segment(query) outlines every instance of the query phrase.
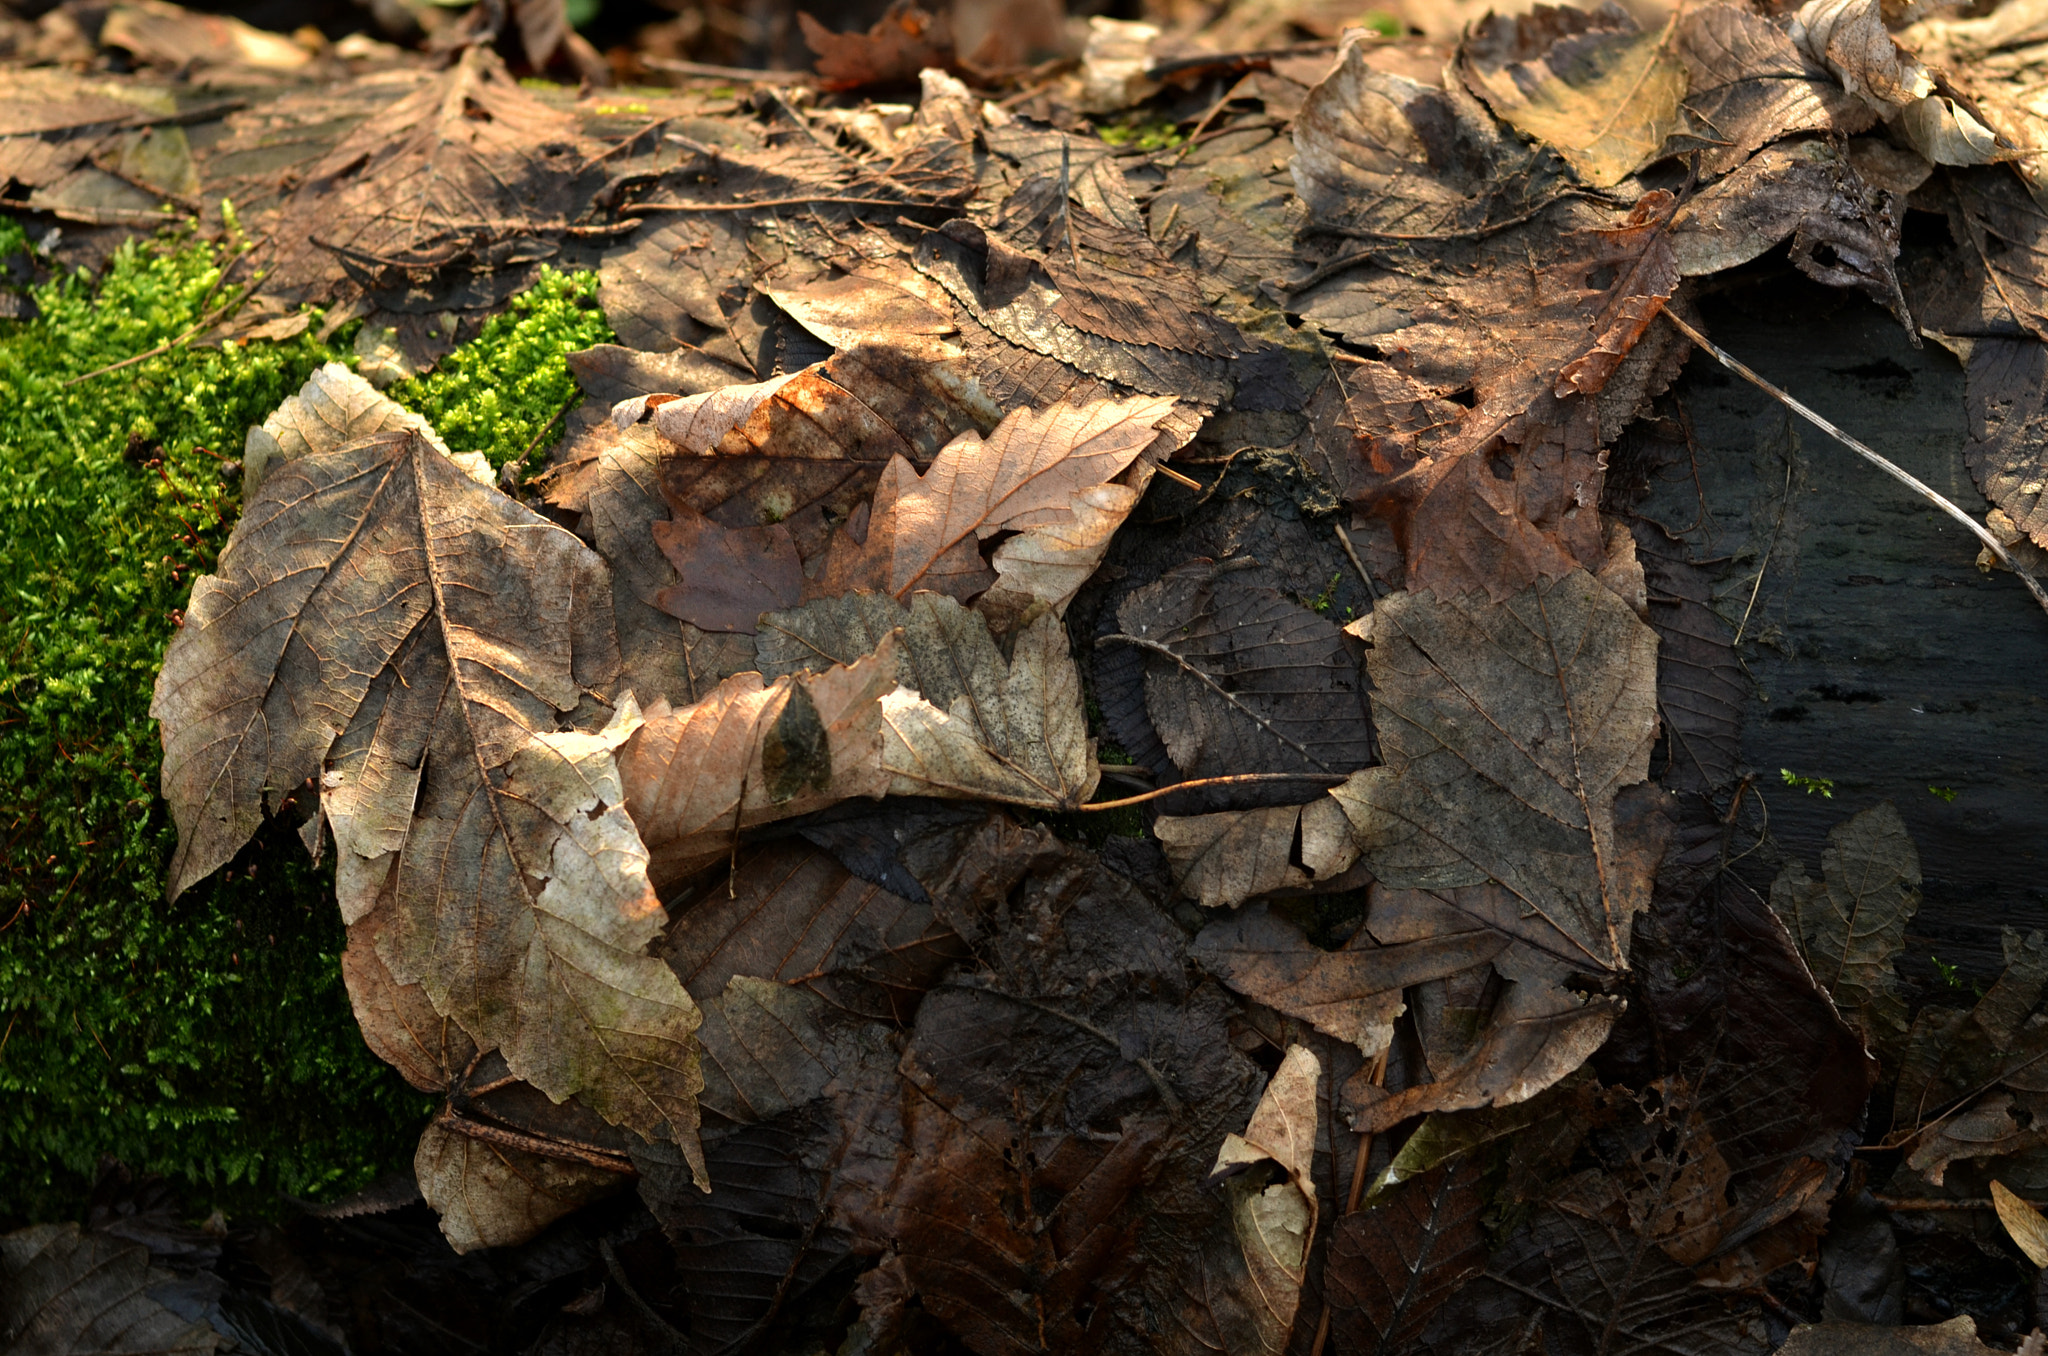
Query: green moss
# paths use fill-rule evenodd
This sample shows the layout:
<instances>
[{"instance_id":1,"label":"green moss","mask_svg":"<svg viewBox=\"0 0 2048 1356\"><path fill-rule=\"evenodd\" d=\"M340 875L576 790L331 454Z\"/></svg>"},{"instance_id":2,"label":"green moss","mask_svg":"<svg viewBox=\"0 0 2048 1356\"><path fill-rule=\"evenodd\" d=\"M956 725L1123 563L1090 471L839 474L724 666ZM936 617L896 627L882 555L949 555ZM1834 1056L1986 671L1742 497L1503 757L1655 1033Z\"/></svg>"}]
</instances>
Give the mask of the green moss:
<instances>
[{"instance_id":1,"label":"green moss","mask_svg":"<svg viewBox=\"0 0 2048 1356\"><path fill-rule=\"evenodd\" d=\"M564 359L569 352L615 340L596 303L597 277L594 273L566 274L544 269L533 288L513 301L509 310L488 322L481 334L424 376L396 384L386 394L426 416L454 452L481 451L498 467L540 445L543 434L581 395ZM537 470L537 452L528 465Z\"/></svg>"},{"instance_id":2,"label":"green moss","mask_svg":"<svg viewBox=\"0 0 2048 1356\"><path fill-rule=\"evenodd\" d=\"M0 1217L75 1214L100 1153L181 1180L193 1204L243 1213L274 1206L279 1192L313 1197L346 1190L408 1155L426 1103L362 1046L337 969L343 939L327 871L314 871L286 826L276 826L224 873L166 906L162 871L176 836L156 789L160 746L147 710L156 671L194 577L212 566L238 510L239 479L227 469L246 432L338 351L309 337L227 350L180 349L68 387L70 380L174 339L219 300L219 255L202 243L123 247L101 280L65 277L34 289L41 320L0 324L0 1165ZM608 336L588 306L595 278L553 275L435 373L397 394L436 421L455 448L482 450L498 465L521 454L575 390L561 354ZM0 219L0 252L25 244L17 224Z\"/></svg>"}]
</instances>

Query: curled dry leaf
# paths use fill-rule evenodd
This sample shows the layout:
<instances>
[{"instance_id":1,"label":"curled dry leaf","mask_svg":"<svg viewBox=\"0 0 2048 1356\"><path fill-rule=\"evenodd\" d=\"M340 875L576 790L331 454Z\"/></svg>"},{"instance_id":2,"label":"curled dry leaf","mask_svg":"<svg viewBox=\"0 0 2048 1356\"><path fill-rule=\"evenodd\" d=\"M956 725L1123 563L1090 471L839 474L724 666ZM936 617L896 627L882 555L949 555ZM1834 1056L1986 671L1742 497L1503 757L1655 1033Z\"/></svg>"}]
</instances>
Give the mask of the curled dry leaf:
<instances>
[{"instance_id":1,"label":"curled dry leaf","mask_svg":"<svg viewBox=\"0 0 2048 1356\"><path fill-rule=\"evenodd\" d=\"M1248 1302L1244 1323L1258 1333L1258 1350L1282 1349L1294 1325L1317 1228L1318 1204L1311 1170L1317 1142L1319 1062L1308 1048L1296 1044L1288 1049L1243 1133L1226 1136L1211 1173L1211 1182L1221 1179L1249 1280L1243 1291ZM1266 1181L1268 1163L1278 1169L1279 1180Z\"/></svg>"},{"instance_id":2,"label":"curled dry leaf","mask_svg":"<svg viewBox=\"0 0 2048 1356\"><path fill-rule=\"evenodd\" d=\"M688 1146L695 1132L694 1005L645 948L663 922L645 875L646 854L627 816L611 753L639 724L630 698L609 711L589 695L617 679L604 564L569 534L466 475L416 432L405 430L299 456L273 470L222 554L219 573L197 584L189 621L169 650L154 707L165 741L164 789L182 829L170 887L180 891L236 852L283 792L314 780L338 851L338 889L346 922L362 917L392 880L394 924L382 952L401 982L415 982L482 1047L503 1049L515 1072L558 1099L578 1093L607 1120Z\"/></svg>"},{"instance_id":3,"label":"curled dry leaf","mask_svg":"<svg viewBox=\"0 0 2048 1356\"><path fill-rule=\"evenodd\" d=\"M1495 114L1524 134L1555 148L1585 182L1599 188L1612 187L1654 158L1679 125L1679 106L1686 92L1687 70L1674 51L1674 21L1661 31L1641 31L1620 7L1609 2L1593 14L1566 7L1542 7L1523 17L1488 16L1473 27L1459 50L1462 77Z\"/></svg>"},{"instance_id":4,"label":"curled dry leaf","mask_svg":"<svg viewBox=\"0 0 2048 1356\"><path fill-rule=\"evenodd\" d=\"M1788 36L1804 55L1832 70L1849 92L1861 96L1886 117L1933 92L1935 83L1930 72L1895 43L1882 18L1880 0L1809 0L1793 16L1787 27Z\"/></svg>"},{"instance_id":5,"label":"curled dry leaf","mask_svg":"<svg viewBox=\"0 0 2048 1356\"><path fill-rule=\"evenodd\" d=\"M1867 130L1877 119L1877 111L1844 90L1828 70L1805 55L1779 25L1743 6L1711 3L1682 10L1676 21L1676 50L1687 71L1688 87L1683 106L1687 125L1684 134L1705 144L1701 169L1710 176L1729 172L1766 144L1795 133L1818 132L1845 136Z\"/></svg>"},{"instance_id":6,"label":"curled dry leaf","mask_svg":"<svg viewBox=\"0 0 2048 1356\"><path fill-rule=\"evenodd\" d=\"M1921 874L1917 851L1896 807L1886 800L1832 829L1822 860L1823 882L1812 881L1798 862L1787 866L1771 887L1771 905L1799 945L1818 981L1825 986L1845 1015L1860 1024L1874 1051L1895 1054L1907 1032L1907 1003L1892 962L1904 947L1906 927L1919 906Z\"/></svg>"},{"instance_id":7,"label":"curled dry leaf","mask_svg":"<svg viewBox=\"0 0 2048 1356\"><path fill-rule=\"evenodd\" d=\"M1946 96L1931 94L1907 106L1898 119L1898 125L1913 148L1933 164L1960 166L1986 164L2004 158L1997 134L1974 117L1970 111Z\"/></svg>"},{"instance_id":8,"label":"curled dry leaf","mask_svg":"<svg viewBox=\"0 0 2048 1356\"><path fill-rule=\"evenodd\" d=\"M1996 1211L2010 1238L2036 1267L2048 1267L2048 1219L2034 1206L2018 1196L2000 1182L1993 1180L1990 1185L1990 1192Z\"/></svg>"}]
</instances>

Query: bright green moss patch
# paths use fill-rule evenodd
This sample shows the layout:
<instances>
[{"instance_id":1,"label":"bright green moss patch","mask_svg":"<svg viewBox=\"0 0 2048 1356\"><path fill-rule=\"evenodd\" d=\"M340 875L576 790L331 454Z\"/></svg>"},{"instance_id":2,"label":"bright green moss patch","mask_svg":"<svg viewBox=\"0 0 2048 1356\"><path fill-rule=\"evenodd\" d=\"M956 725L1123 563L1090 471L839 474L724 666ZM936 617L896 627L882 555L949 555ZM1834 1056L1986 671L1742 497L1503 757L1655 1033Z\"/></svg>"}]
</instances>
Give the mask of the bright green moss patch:
<instances>
[{"instance_id":1,"label":"bright green moss patch","mask_svg":"<svg viewBox=\"0 0 2048 1356\"><path fill-rule=\"evenodd\" d=\"M182 1180L192 1202L247 1213L290 1195L332 1194L408 1157L426 1103L362 1046L337 969L343 939L327 871L314 871L287 826L278 825L223 874L165 905L162 873L176 835L156 791L159 739L147 712L156 671L194 577L212 566L239 509L239 477L230 470L247 430L339 351L309 337L226 350L180 349L67 388L65 381L171 341L224 298L211 248L190 244L124 248L102 280L62 279L36 289L40 321L0 324L0 1169L0 1217L75 1214L100 1153ZM520 455L575 392L563 353L611 337L589 305L594 277L552 275L436 373L393 393L431 417L455 449L485 451L497 465ZM24 245L18 225L0 218L0 254Z\"/></svg>"},{"instance_id":2,"label":"bright green moss patch","mask_svg":"<svg viewBox=\"0 0 2048 1356\"><path fill-rule=\"evenodd\" d=\"M534 287L513 301L509 310L488 322L481 334L424 376L396 384L386 394L426 416L453 452L482 451L497 468L533 448L528 469L538 469L542 436L581 394L563 359L568 352L615 340L596 303L597 277L594 273L564 274L544 269Z\"/></svg>"}]
</instances>

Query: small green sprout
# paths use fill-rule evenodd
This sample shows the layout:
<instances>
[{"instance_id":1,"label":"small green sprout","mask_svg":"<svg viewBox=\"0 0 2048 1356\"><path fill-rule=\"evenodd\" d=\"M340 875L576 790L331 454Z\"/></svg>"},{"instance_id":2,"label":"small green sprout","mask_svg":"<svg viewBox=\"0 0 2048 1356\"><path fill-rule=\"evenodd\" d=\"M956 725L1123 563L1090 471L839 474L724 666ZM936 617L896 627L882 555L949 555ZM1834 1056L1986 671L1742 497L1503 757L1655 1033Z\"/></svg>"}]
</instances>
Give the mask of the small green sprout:
<instances>
[{"instance_id":1,"label":"small green sprout","mask_svg":"<svg viewBox=\"0 0 2048 1356\"><path fill-rule=\"evenodd\" d=\"M1341 580L1341 573L1331 576L1323 591L1313 598L1302 598L1302 604L1318 614L1327 614L1333 602L1336 588Z\"/></svg>"},{"instance_id":2,"label":"small green sprout","mask_svg":"<svg viewBox=\"0 0 2048 1356\"><path fill-rule=\"evenodd\" d=\"M1927 789L1929 793L1947 803L1954 803L1959 793L1955 788L1929 785Z\"/></svg>"},{"instance_id":3,"label":"small green sprout","mask_svg":"<svg viewBox=\"0 0 2048 1356\"><path fill-rule=\"evenodd\" d=\"M1788 768L1781 768L1781 777L1786 785L1803 791L1810 796L1817 793L1824 798L1832 799L1836 782L1828 778L1804 776L1794 773Z\"/></svg>"}]
</instances>

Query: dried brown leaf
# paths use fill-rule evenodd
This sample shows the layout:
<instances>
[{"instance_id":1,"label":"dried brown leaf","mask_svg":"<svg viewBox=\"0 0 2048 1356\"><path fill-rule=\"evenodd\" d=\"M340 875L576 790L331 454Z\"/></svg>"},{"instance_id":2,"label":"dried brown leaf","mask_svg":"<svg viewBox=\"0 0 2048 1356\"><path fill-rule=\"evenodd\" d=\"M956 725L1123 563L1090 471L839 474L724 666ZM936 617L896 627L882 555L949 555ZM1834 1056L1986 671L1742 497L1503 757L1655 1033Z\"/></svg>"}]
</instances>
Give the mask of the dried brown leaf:
<instances>
[{"instance_id":1,"label":"dried brown leaf","mask_svg":"<svg viewBox=\"0 0 2048 1356\"><path fill-rule=\"evenodd\" d=\"M1866 130L1876 121L1877 112L1844 90L1825 68L1808 59L1778 25L1745 7L1723 3L1688 8L1677 17L1676 50L1688 73L1688 88L1683 106L1689 134L1708 145L1701 163L1706 175L1722 175L1742 164L1756 150L1783 137L1802 132L1826 132L1845 136Z\"/></svg>"},{"instance_id":2,"label":"dried brown leaf","mask_svg":"<svg viewBox=\"0 0 2048 1356\"><path fill-rule=\"evenodd\" d=\"M945 14L934 16L913 0L893 0L889 8L865 33L835 33L806 12L798 15L805 42L816 56L815 67L823 89L838 91L914 81L923 68L950 66L954 60L951 26Z\"/></svg>"},{"instance_id":3,"label":"dried brown leaf","mask_svg":"<svg viewBox=\"0 0 2048 1356\"><path fill-rule=\"evenodd\" d=\"M1156 439L1158 426L1174 411L1171 398L1142 397L1011 411L986 439L969 430L945 445L922 476L900 455L891 459L880 480L863 539L849 526L836 536L824 566L806 590L815 596L869 589L903 598L918 589L945 592L965 601L995 582L978 549L981 542L1001 532L1016 532L1060 547L1084 520L1076 507L1121 517L1136 500L1128 495L1110 504L1087 504L1082 497L1121 476ZM1037 576L1017 563L1011 570L1011 589L1025 588ZM1089 534L1083 554L1107 549L1107 534Z\"/></svg>"},{"instance_id":4,"label":"dried brown leaf","mask_svg":"<svg viewBox=\"0 0 2048 1356\"><path fill-rule=\"evenodd\" d=\"M153 1265L146 1247L101 1231L83 1231L74 1223L33 1225L0 1237L0 1340L8 1341L10 1353L112 1352L202 1356L220 1349L224 1341L207 1323L186 1319L150 1294L176 1278L173 1272Z\"/></svg>"},{"instance_id":5,"label":"dried brown leaf","mask_svg":"<svg viewBox=\"0 0 2048 1356\"><path fill-rule=\"evenodd\" d=\"M1460 68L1465 80L1495 114L1527 136L1554 147L1585 182L1600 188L1612 187L1658 156L1665 142L1680 126L1679 105L1686 92L1688 72L1674 50L1673 28L1641 32L1625 12L1610 3L1595 13L1543 6L1521 19L1490 14L1471 30L1460 50Z\"/></svg>"},{"instance_id":6,"label":"dried brown leaf","mask_svg":"<svg viewBox=\"0 0 2048 1356\"><path fill-rule=\"evenodd\" d=\"M481 1046L502 1048L516 1072L557 1098L580 1092L598 1112L643 1134L690 1142L695 1129L694 1006L645 945L662 927L662 912L645 880L645 851L626 815L611 752L639 723L630 700L611 712L585 695L616 680L618 661L603 563L570 535L467 475L410 430L294 457L271 473L222 554L220 573L199 582L188 622L169 652L154 706L166 743L164 786L182 830L171 886L180 891L234 853L280 794L316 778L338 853L338 888L346 922L363 916L390 879L395 919L380 951L401 983L416 983Z\"/></svg>"},{"instance_id":7,"label":"dried brown leaf","mask_svg":"<svg viewBox=\"0 0 2048 1356\"><path fill-rule=\"evenodd\" d=\"M1247 1275L1241 1290L1247 1334L1226 1333L1227 1349L1242 1349L1254 1332L1257 1350L1282 1350L1296 1321L1319 1212L1311 1169L1317 1140L1320 1063L1307 1047L1296 1045L1288 1049L1243 1133L1225 1136L1210 1178L1221 1178ZM1268 1162L1278 1169L1278 1180L1268 1181Z\"/></svg>"},{"instance_id":8,"label":"dried brown leaf","mask_svg":"<svg viewBox=\"0 0 2048 1356\"><path fill-rule=\"evenodd\" d=\"M1333 792L1353 821L1366 862L1386 885L1430 890L1497 882L1530 913L1554 927L1561 959L1610 971L1625 968L1631 916L1646 903L1653 862L1635 861L1616 840L1614 803L1619 790L1645 779L1655 730L1655 636L1615 594L1581 571L1554 583L1536 584L1504 606L1414 592L1385 597L1359 628L1368 632L1375 715L1386 766L1364 770ZM1546 731L1541 744L1522 732Z\"/></svg>"},{"instance_id":9,"label":"dried brown leaf","mask_svg":"<svg viewBox=\"0 0 2048 1356\"><path fill-rule=\"evenodd\" d=\"M1930 94L1935 88L1931 73L1893 40L1885 24L1879 0L1809 0L1793 16L1787 28L1788 36L1805 56L1830 68L1850 93L1858 95L1886 115Z\"/></svg>"},{"instance_id":10,"label":"dried brown leaf","mask_svg":"<svg viewBox=\"0 0 2048 1356\"><path fill-rule=\"evenodd\" d=\"M1966 406L1970 437L1965 456L1981 492L2037 545L2048 546L2048 469L2048 412L2043 409L2044 391L2048 391L2048 347L2033 339L1983 339L1972 344L1966 366L1968 376Z\"/></svg>"},{"instance_id":11,"label":"dried brown leaf","mask_svg":"<svg viewBox=\"0 0 2048 1356\"><path fill-rule=\"evenodd\" d=\"M1891 1326L1833 1321L1795 1327L1779 1350L1785 1356L1987 1356L1996 1349L1979 1340L1975 1319L1965 1313L1942 1323L1919 1326Z\"/></svg>"},{"instance_id":12,"label":"dried brown leaf","mask_svg":"<svg viewBox=\"0 0 2048 1356\"><path fill-rule=\"evenodd\" d=\"M457 1253L521 1243L533 1238L550 1224L600 1196L626 1185L621 1174L486 1141L463 1133L437 1119L423 1131L413 1164L422 1197L439 1216L442 1233Z\"/></svg>"},{"instance_id":13,"label":"dried brown leaf","mask_svg":"<svg viewBox=\"0 0 2048 1356\"><path fill-rule=\"evenodd\" d=\"M268 229L281 246L263 290L290 300L318 302L334 297L347 279L369 287L412 286L407 277L468 266L491 268L515 259L525 263L552 255L572 216L582 209L576 176L596 147L581 136L576 120L518 87L488 46L471 46L447 71L372 115L306 171L299 187L283 201Z\"/></svg>"},{"instance_id":14,"label":"dried brown leaf","mask_svg":"<svg viewBox=\"0 0 2048 1356\"><path fill-rule=\"evenodd\" d=\"M1828 990L1843 1013L1861 1026L1874 1051L1896 1054L1907 1033L1907 1003L1892 961L1904 948L1906 927L1919 908L1921 875L1917 851L1896 807L1886 800L1834 827L1822 858L1823 882L1813 882L1797 862L1787 866L1771 887L1771 906L1797 941L1816 979Z\"/></svg>"},{"instance_id":15,"label":"dried brown leaf","mask_svg":"<svg viewBox=\"0 0 2048 1356\"><path fill-rule=\"evenodd\" d=\"M1556 192L1556 173L1546 172L1531 148L1503 134L1484 108L1460 87L1442 88L1383 71L1370 64L1373 43L1355 38L1345 46L1334 69L1310 92L1293 132L1292 176L1298 193L1318 223L1361 238L1444 240L1504 227L1542 205Z\"/></svg>"},{"instance_id":16,"label":"dried brown leaf","mask_svg":"<svg viewBox=\"0 0 2048 1356\"><path fill-rule=\"evenodd\" d=\"M1480 1189L1481 1168L1468 1156L1434 1167L1387 1190L1369 1208L1338 1219L1331 1237L1326 1285L1332 1309L1331 1331L1340 1348L1376 1356L1399 1356L1414 1349L1427 1324L1459 1287L1485 1267L1487 1242L1479 1220L1486 1201Z\"/></svg>"},{"instance_id":17,"label":"dried brown leaf","mask_svg":"<svg viewBox=\"0 0 2048 1356\"><path fill-rule=\"evenodd\" d=\"M620 244L606 251L599 264L599 302L608 323L629 348L661 354L682 345L701 349L725 335L746 298L744 285L748 267L744 223L722 213L691 213L650 220ZM728 362L746 361L737 347L715 355Z\"/></svg>"}]
</instances>

